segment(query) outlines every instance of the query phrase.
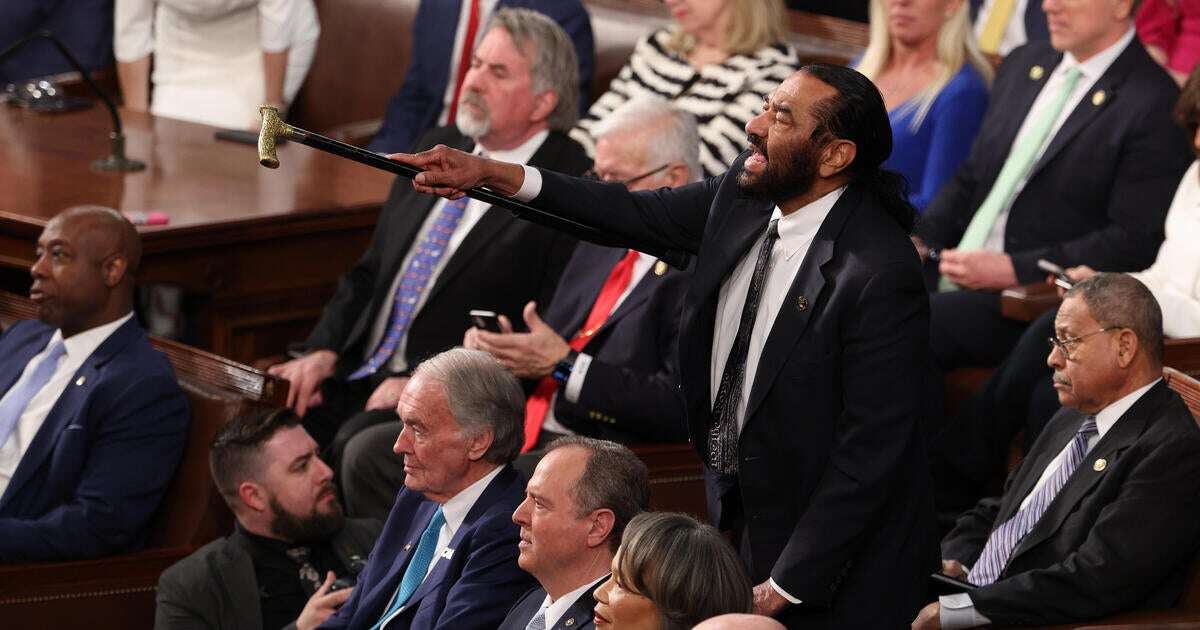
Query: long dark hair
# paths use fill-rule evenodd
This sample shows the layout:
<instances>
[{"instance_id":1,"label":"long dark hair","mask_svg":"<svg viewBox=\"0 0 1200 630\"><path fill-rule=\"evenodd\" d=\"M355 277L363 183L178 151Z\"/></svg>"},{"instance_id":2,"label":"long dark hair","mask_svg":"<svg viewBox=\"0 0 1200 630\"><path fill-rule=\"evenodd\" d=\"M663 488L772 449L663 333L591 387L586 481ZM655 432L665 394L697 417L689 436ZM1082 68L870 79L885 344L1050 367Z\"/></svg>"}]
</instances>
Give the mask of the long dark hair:
<instances>
[{"instance_id":1,"label":"long dark hair","mask_svg":"<svg viewBox=\"0 0 1200 630\"><path fill-rule=\"evenodd\" d=\"M917 212L908 199L908 184L904 177L893 171L882 168L882 164L890 155L892 148L892 129L882 97L870 80L856 70L847 67L816 63L803 65L799 70L833 87L838 94L815 104L812 111L821 122L814 135L827 134L833 138L848 140L856 144L856 158L846 170L852 181L863 186L876 196L885 209L907 232L911 232Z\"/></svg>"}]
</instances>

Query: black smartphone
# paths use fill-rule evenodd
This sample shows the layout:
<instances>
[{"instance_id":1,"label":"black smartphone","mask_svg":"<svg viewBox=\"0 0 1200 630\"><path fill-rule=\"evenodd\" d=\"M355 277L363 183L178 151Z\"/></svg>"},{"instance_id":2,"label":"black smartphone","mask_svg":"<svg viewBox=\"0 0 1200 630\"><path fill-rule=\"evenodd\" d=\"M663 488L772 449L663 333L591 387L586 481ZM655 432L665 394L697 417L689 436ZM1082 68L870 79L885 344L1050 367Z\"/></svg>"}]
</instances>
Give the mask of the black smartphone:
<instances>
[{"instance_id":1,"label":"black smartphone","mask_svg":"<svg viewBox=\"0 0 1200 630\"><path fill-rule=\"evenodd\" d=\"M1045 259L1038 259L1037 264L1038 268L1054 276L1054 281L1055 285L1068 290L1074 286L1074 280L1067 276L1064 269L1059 265Z\"/></svg>"},{"instance_id":2,"label":"black smartphone","mask_svg":"<svg viewBox=\"0 0 1200 630\"><path fill-rule=\"evenodd\" d=\"M976 588L974 584L939 573L934 573L929 576L932 582L933 590L941 594L951 594L961 592L970 592Z\"/></svg>"},{"instance_id":3,"label":"black smartphone","mask_svg":"<svg viewBox=\"0 0 1200 630\"><path fill-rule=\"evenodd\" d=\"M469 316L474 327L494 333L500 333L501 331L497 314L495 312L486 310L470 310Z\"/></svg>"}]
</instances>

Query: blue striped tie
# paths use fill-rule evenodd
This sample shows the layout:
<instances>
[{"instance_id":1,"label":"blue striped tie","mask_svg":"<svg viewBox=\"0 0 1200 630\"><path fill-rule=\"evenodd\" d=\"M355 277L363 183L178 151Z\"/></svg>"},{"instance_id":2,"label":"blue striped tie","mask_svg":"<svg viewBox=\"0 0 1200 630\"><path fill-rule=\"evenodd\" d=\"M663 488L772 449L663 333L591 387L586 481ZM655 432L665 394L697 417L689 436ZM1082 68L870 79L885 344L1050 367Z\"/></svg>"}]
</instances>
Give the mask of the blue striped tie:
<instances>
[{"instance_id":1,"label":"blue striped tie","mask_svg":"<svg viewBox=\"0 0 1200 630\"><path fill-rule=\"evenodd\" d=\"M370 630L380 630L394 613L401 609L424 580L436 549L439 532L445 521L442 508L438 507L420 538L417 548L409 562L398 588L391 602L377 623Z\"/></svg>"},{"instance_id":2,"label":"blue striped tie","mask_svg":"<svg viewBox=\"0 0 1200 630\"><path fill-rule=\"evenodd\" d=\"M0 448L4 445L15 429L19 420L32 398L44 387L56 370L59 360L65 353L64 341L60 339L46 349L41 360L25 378L18 380L9 391L0 398Z\"/></svg>"},{"instance_id":3,"label":"blue striped tie","mask_svg":"<svg viewBox=\"0 0 1200 630\"><path fill-rule=\"evenodd\" d=\"M349 380L361 379L374 373L392 356L410 325L416 310L417 304L449 242L464 215L469 198L465 196L457 200L446 202L431 227L422 238L397 287L393 299L393 304L385 334L379 345L365 363L349 376Z\"/></svg>"},{"instance_id":4,"label":"blue striped tie","mask_svg":"<svg viewBox=\"0 0 1200 630\"><path fill-rule=\"evenodd\" d=\"M1033 528L1086 455L1088 440L1098 432L1094 416L1088 416L1075 435L1058 469L1029 500L1026 506L992 532L976 564L967 578L971 583L980 586L992 584L1000 576L1012 553L1020 542Z\"/></svg>"}]
</instances>

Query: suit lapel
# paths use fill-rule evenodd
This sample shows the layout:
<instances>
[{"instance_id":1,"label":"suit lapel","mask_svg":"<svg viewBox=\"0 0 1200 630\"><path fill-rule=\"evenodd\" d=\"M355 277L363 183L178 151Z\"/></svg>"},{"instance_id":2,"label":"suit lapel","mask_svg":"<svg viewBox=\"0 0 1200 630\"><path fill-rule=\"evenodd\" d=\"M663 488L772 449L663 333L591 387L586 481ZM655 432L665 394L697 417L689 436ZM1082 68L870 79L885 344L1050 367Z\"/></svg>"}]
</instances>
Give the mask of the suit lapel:
<instances>
[{"instance_id":1,"label":"suit lapel","mask_svg":"<svg viewBox=\"0 0 1200 630\"><path fill-rule=\"evenodd\" d=\"M0 363L0 398L13 387L31 360L39 353L44 350L55 330L47 326L44 330L38 332L28 341L18 342L23 344L17 353L6 357L4 361ZM12 336L11 331L8 335Z\"/></svg>"},{"instance_id":2,"label":"suit lapel","mask_svg":"<svg viewBox=\"0 0 1200 630\"><path fill-rule=\"evenodd\" d=\"M597 335L609 328L633 311L642 303L650 298L662 278L654 274L653 269L647 271L617 308L609 316L597 332Z\"/></svg>"},{"instance_id":3,"label":"suit lapel","mask_svg":"<svg viewBox=\"0 0 1200 630\"><path fill-rule=\"evenodd\" d=\"M1104 110L1108 108L1117 95L1117 86L1128 72L1135 49L1135 42L1131 42L1082 98L1053 138L1030 173L1029 178L1033 177L1044 167L1083 129L1089 124Z\"/></svg>"},{"instance_id":4,"label":"suit lapel","mask_svg":"<svg viewBox=\"0 0 1200 630\"><path fill-rule=\"evenodd\" d=\"M561 284L555 295L555 301L559 300L559 293L571 292L566 297L573 298L574 308L565 324L565 328L561 335L569 341L584 325L591 310L612 269L624 255L624 251L617 248L603 248L592 244L584 243L577 247L576 256L585 253L586 257L583 261L589 273L585 277L569 284Z\"/></svg>"},{"instance_id":5,"label":"suit lapel","mask_svg":"<svg viewBox=\"0 0 1200 630\"><path fill-rule=\"evenodd\" d=\"M127 345L144 334L135 319L131 318L117 329L91 354L71 377L62 393L53 406L20 461L0 502L0 511L11 500L32 477L53 450L62 432L72 421L80 418L91 391L100 380L100 370L110 359Z\"/></svg>"},{"instance_id":6,"label":"suit lapel","mask_svg":"<svg viewBox=\"0 0 1200 630\"><path fill-rule=\"evenodd\" d=\"M750 392L745 415L747 425L752 421L755 411L765 398L781 368L791 355L818 304L826 280L821 269L832 257L836 240L849 216L863 200L862 194L855 186L846 190L831 210L818 230L791 285L787 295L769 331ZM802 297L805 301L805 308L797 307Z\"/></svg>"},{"instance_id":7,"label":"suit lapel","mask_svg":"<svg viewBox=\"0 0 1200 630\"><path fill-rule=\"evenodd\" d=\"M402 546L396 551L396 555L383 579L379 580L364 597L364 604L360 609L371 611L370 623L377 621L386 611L398 588L408 564L419 543L421 536L439 505L429 501L423 501L414 512L408 529L404 537Z\"/></svg>"},{"instance_id":8,"label":"suit lapel","mask_svg":"<svg viewBox=\"0 0 1200 630\"><path fill-rule=\"evenodd\" d=\"M229 627L240 628L261 628L262 620L261 606L259 594L261 590L255 577L252 558L247 547L247 541L236 526L234 533L230 535L214 566L220 587L228 594L227 600L234 604L232 614L236 621Z\"/></svg>"},{"instance_id":9,"label":"suit lapel","mask_svg":"<svg viewBox=\"0 0 1200 630\"><path fill-rule=\"evenodd\" d=\"M608 575L593 583L586 589L557 621L551 630L581 630L594 627L594 609L596 604L593 593L598 586L608 579Z\"/></svg>"},{"instance_id":10,"label":"suit lapel","mask_svg":"<svg viewBox=\"0 0 1200 630\"><path fill-rule=\"evenodd\" d=\"M1033 61L1029 68L1017 68L1023 74L1016 79L1018 88L1013 90L1011 99L1006 99L1001 126L1003 130L999 137L1003 142L1006 151L996 153L998 160L993 171L997 177L1008 155L1012 152L1016 137L1029 111L1055 68L1061 60L1062 54L1051 53ZM1040 72L1035 72L1035 68L1041 68ZM994 182L988 184L989 189ZM1000 105L996 101L994 105Z\"/></svg>"},{"instance_id":11,"label":"suit lapel","mask_svg":"<svg viewBox=\"0 0 1200 630\"><path fill-rule=\"evenodd\" d=\"M1010 519L1017 511L1022 503L1032 490L1046 468L1051 462L1073 438L1084 418L1083 414L1072 408L1063 408L1050 422L1043 437L1039 438L1039 443L1044 442L1044 448L1040 449L1035 457L1023 463L1018 476L1013 481L1010 488L1005 491L1005 498L993 528Z\"/></svg>"},{"instance_id":12,"label":"suit lapel","mask_svg":"<svg viewBox=\"0 0 1200 630\"><path fill-rule=\"evenodd\" d=\"M1119 458L1122 452L1136 441L1146 428L1147 420L1158 414L1163 404L1169 399L1170 391L1164 381L1160 381L1137 401L1111 428L1085 456L1053 501L1031 531L1022 540L1009 560L1047 539L1061 527L1062 523L1075 507L1105 475ZM1107 464L1098 471L1095 462L1104 459Z\"/></svg>"}]
</instances>

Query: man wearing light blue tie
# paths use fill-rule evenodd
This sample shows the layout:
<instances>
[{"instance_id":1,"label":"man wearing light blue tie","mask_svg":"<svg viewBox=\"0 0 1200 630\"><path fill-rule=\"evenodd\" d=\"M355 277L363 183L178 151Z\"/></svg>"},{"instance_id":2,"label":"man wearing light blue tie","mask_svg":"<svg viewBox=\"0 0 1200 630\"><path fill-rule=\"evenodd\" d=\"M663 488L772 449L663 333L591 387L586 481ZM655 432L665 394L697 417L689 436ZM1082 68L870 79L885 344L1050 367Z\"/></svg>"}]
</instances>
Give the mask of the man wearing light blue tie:
<instances>
[{"instance_id":1,"label":"man wearing light blue tie","mask_svg":"<svg viewBox=\"0 0 1200 630\"><path fill-rule=\"evenodd\" d=\"M513 602L537 583L517 565L519 529L510 516L524 498L525 480L510 466L521 446L525 396L516 378L487 353L459 348L438 354L417 367L402 394L397 411L403 426L393 450L404 458L405 482L351 599L321 629L412 630L430 628L496 628Z\"/></svg>"}]
</instances>

